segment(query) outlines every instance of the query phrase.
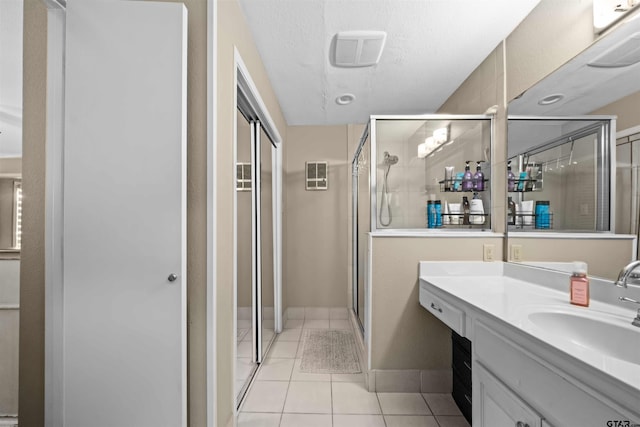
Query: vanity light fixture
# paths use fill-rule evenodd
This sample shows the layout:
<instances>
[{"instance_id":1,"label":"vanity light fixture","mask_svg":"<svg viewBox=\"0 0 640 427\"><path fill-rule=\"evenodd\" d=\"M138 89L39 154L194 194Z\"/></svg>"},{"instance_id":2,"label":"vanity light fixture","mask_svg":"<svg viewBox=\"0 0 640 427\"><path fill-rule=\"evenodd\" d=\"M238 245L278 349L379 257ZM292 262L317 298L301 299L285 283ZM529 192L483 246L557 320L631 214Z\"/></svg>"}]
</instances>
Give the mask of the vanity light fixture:
<instances>
[{"instance_id":1,"label":"vanity light fixture","mask_svg":"<svg viewBox=\"0 0 640 427\"><path fill-rule=\"evenodd\" d=\"M449 141L449 126L443 128L439 128L434 131L432 136L426 138L424 143L418 146L418 158L424 158L432 154L441 150L443 146L453 141Z\"/></svg>"},{"instance_id":2,"label":"vanity light fixture","mask_svg":"<svg viewBox=\"0 0 640 427\"><path fill-rule=\"evenodd\" d=\"M554 94L548 95L538 101L538 105L545 106L554 104L564 99L565 95L560 93L556 93L558 94Z\"/></svg>"},{"instance_id":3,"label":"vanity light fixture","mask_svg":"<svg viewBox=\"0 0 640 427\"><path fill-rule=\"evenodd\" d=\"M354 95L350 93L346 93L341 95L336 98L336 103L339 105L347 105L351 103L356 99L355 95Z\"/></svg>"}]
</instances>

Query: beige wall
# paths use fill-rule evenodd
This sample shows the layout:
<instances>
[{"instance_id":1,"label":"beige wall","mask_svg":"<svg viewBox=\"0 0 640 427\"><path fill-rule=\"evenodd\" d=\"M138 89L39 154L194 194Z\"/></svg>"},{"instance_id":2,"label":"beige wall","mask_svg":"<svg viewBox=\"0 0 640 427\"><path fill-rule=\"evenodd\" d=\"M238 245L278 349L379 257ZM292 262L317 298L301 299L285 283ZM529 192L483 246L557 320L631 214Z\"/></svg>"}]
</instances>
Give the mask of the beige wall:
<instances>
[{"instance_id":1,"label":"beige wall","mask_svg":"<svg viewBox=\"0 0 640 427\"><path fill-rule=\"evenodd\" d=\"M595 39L593 24L592 0L542 0L525 19L506 39L507 100L512 100L589 46Z\"/></svg>"},{"instance_id":2,"label":"beige wall","mask_svg":"<svg viewBox=\"0 0 640 427\"><path fill-rule=\"evenodd\" d=\"M418 262L423 261L454 260L483 260L483 244L493 244L495 260L503 260L503 238L484 236L479 232L477 238L395 237L374 237L372 252L372 308L371 341L372 369L394 370L399 369L445 369L451 366L451 351L450 330L419 304ZM439 109L437 113L458 114L482 114L491 107L497 106L492 157L492 167L496 171L493 177L491 213L494 231L504 232L505 226L506 176L506 114L504 57L503 44L500 43Z\"/></svg>"},{"instance_id":3,"label":"beige wall","mask_svg":"<svg viewBox=\"0 0 640 427\"><path fill-rule=\"evenodd\" d=\"M234 367L233 350L236 332L232 330L233 314L233 227L235 216L233 210L228 208L233 204L235 169L233 154L234 120L236 108L234 102L236 89L235 83L234 46L237 48L255 83L286 145L286 124L243 15L237 0L221 0L218 4L217 24L218 31L217 100L216 160L217 218L216 254L217 270L216 283L217 287L216 304L217 338L217 420L219 426L225 426L231 421L235 399L233 376ZM197 108L206 111L205 103ZM206 370L201 370L200 375L204 378Z\"/></svg>"},{"instance_id":4,"label":"beige wall","mask_svg":"<svg viewBox=\"0 0 640 427\"><path fill-rule=\"evenodd\" d=\"M617 115L616 129L619 131L628 129L640 125L640 91L629 95L603 107L590 114Z\"/></svg>"},{"instance_id":5,"label":"beige wall","mask_svg":"<svg viewBox=\"0 0 640 427\"><path fill-rule=\"evenodd\" d=\"M491 165L494 172L491 176L487 175L492 181L490 183L492 191L491 198L491 211L493 231L505 233L506 213L506 144L507 125L506 116L505 81L505 65L504 46L501 42L447 100L439 109L437 113L462 114L483 114L489 109L496 106L495 115Z\"/></svg>"},{"instance_id":6,"label":"beige wall","mask_svg":"<svg viewBox=\"0 0 640 427\"><path fill-rule=\"evenodd\" d=\"M35 0L24 2L23 158L24 228L21 262L20 366L19 381L20 426L44 426L44 208L46 93L46 37L47 21L45 3ZM188 364L189 386L189 421L191 426L204 426L206 421L206 242L206 174L206 127L207 122L206 102L207 96L206 51L207 19L206 2L199 0L184 0L189 13L188 32L188 121L187 223L188 325L189 359Z\"/></svg>"},{"instance_id":7,"label":"beige wall","mask_svg":"<svg viewBox=\"0 0 640 427\"><path fill-rule=\"evenodd\" d=\"M348 229L350 162L348 126L294 126L288 128L286 152L286 190L287 197L284 215L285 232L284 277L288 306L297 307L325 306L334 307L346 307L348 299L348 251L350 236ZM305 191L305 161L328 161L329 179L327 191Z\"/></svg>"},{"instance_id":8,"label":"beige wall","mask_svg":"<svg viewBox=\"0 0 640 427\"><path fill-rule=\"evenodd\" d=\"M494 237L479 238L391 237L374 237L372 252L372 284L371 369L442 369L451 367L451 345L449 328L419 304L418 262L423 261L445 261L457 260L478 261L483 259L483 244L494 244L496 259L500 260L502 256L502 239Z\"/></svg>"},{"instance_id":9,"label":"beige wall","mask_svg":"<svg viewBox=\"0 0 640 427\"><path fill-rule=\"evenodd\" d=\"M513 245L522 245L521 256L523 263L540 261L569 262L577 260L587 262L589 270L587 274L612 280L616 279L620 270L634 258L635 251L633 241L629 239L560 239L556 238L542 239L514 237L509 237L509 255Z\"/></svg>"},{"instance_id":10,"label":"beige wall","mask_svg":"<svg viewBox=\"0 0 640 427\"><path fill-rule=\"evenodd\" d=\"M26 427L40 427L44 425L44 191L45 169L46 69L46 34L47 28L46 9L42 1L24 1L24 19L23 106L23 245L21 253L20 290L21 309L20 313L19 378L19 407L20 425Z\"/></svg>"},{"instance_id":11,"label":"beige wall","mask_svg":"<svg viewBox=\"0 0 640 427\"><path fill-rule=\"evenodd\" d=\"M19 157L15 158L0 158L0 174L20 174L22 171L22 158Z\"/></svg>"}]
</instances>

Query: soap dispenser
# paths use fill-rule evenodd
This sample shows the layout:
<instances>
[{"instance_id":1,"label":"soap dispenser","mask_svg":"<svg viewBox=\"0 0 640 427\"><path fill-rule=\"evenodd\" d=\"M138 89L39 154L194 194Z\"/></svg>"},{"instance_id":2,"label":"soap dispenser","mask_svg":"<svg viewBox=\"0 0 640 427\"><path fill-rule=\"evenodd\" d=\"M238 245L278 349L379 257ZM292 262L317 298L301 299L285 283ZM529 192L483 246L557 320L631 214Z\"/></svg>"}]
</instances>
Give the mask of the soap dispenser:
<instances>
[{"instance_id":1,"label":"soap dispenser","mask_svg":"<svg viewBox=\"0 0 640 427\"><path fill-rule=\"evenodd\" d=\"M469 209L470 213L470 223L476 225L480 225L484 224L485 220L484 212L483 203L482 199L480 199L477 192L474 192L474 196L470 203Z\"/></svg>"},{"instance_id":2,"label":"soap dispenser","mask_svg":"<svg viewBox=\"0 0 640 427\"><path fill-rule=\"evenodd\" d=\"M507 180L508 192L514 192L515 190L515 176L513 172L512 171L511 165L511 161L508 161L507 174Z\"/></svg>"},{"instance_id":3,"label":"soap dispenser","mask_svg":"<svg viewBox=\"0 0 640 427\"><path fill-rule=\"evenodd\" d=\"M465 196L464 195L462 204L463 216L463 225L470 225L470 205L467 197Z\"/></svg>"},{"instance_id":4,"label":"soap dispenser","mask_svg":"<svg viewBox=\"0 0 640 427\"><path fill-rule=\"evenodd\" d=\"M465 171L463 176L462 183L462 191L473 191L474 184L473 183L473 176L471 172L470 171L469 161L466 161Z\"/></svg>"},{"instance_id":5,"label":"soap dispenser","mask_svg":"<svg viewBox=\"0 0 640 427\"><path fill-rule=\"evenodd\" d=\"M589 295L589 280L587 276L587 265L585 262L575 261L573 264L573 271L570 280L570 303L574 305L588 307L590 298Z\"/></svg>"},{"instance_id":6,"label":"soap dispenser","mask_svg":"<svg viewBox=\"0 0 640 427\"><path fill-rule=\"evenodd\" d=\"M477 163L476 172L473 177L473 189L476 191L484 191L484 174L481 169L480 163L482 162L478 161Z\"/></svg>"},{"instance_id":7,"label":"soap dispenser","mask_svg":"<svg viewBox=\"0 0 640 427\"><path fill-rule=\"evenodd\" d=\"M516 207L515 203L512 198L513 197L508 197L508 225L516 225Z\"/></svg>"}]
</instances>

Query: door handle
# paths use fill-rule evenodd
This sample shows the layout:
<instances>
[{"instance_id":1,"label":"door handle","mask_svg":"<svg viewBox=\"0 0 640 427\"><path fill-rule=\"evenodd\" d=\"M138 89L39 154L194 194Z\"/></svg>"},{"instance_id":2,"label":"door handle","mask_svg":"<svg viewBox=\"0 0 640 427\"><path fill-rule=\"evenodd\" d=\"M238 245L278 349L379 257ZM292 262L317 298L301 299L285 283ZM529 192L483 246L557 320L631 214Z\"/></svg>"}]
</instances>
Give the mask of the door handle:
<instances>
[{"instance_id":1,"label":"door handle","mask_svg":"<svg viewBox=\"0 0 640 427\"><path fill-rule=\"evenodd\" d=\"M174 273L172 273L168 276L167 280L170 282L174 282L177 278L178 276Z\"/></svg>"}]
</instances>

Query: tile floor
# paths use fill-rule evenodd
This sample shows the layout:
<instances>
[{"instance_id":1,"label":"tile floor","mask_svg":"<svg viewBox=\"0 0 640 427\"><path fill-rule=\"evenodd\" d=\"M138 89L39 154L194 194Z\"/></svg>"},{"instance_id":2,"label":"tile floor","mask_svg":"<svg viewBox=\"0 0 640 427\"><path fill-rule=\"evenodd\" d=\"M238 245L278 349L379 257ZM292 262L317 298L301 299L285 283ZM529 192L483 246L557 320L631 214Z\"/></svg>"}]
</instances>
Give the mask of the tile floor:
<instances>
[{"instance_id":1,"label":"tile floor","mask_svg":"<svg viewBox=\"0 0 640 427\"><path fill-rule=\"evenodd\" d=\"M346 308L342 314L332 310L330 319L291 319L286 322L284 331L276 338L265 362L261 367L240 409L237 427L469 427L449 394L429 393L371 393L366 390L363 374L313 374L300 371L302 344L300 339L303 328L352 329Z\"/></svg>"}]
</instances>

